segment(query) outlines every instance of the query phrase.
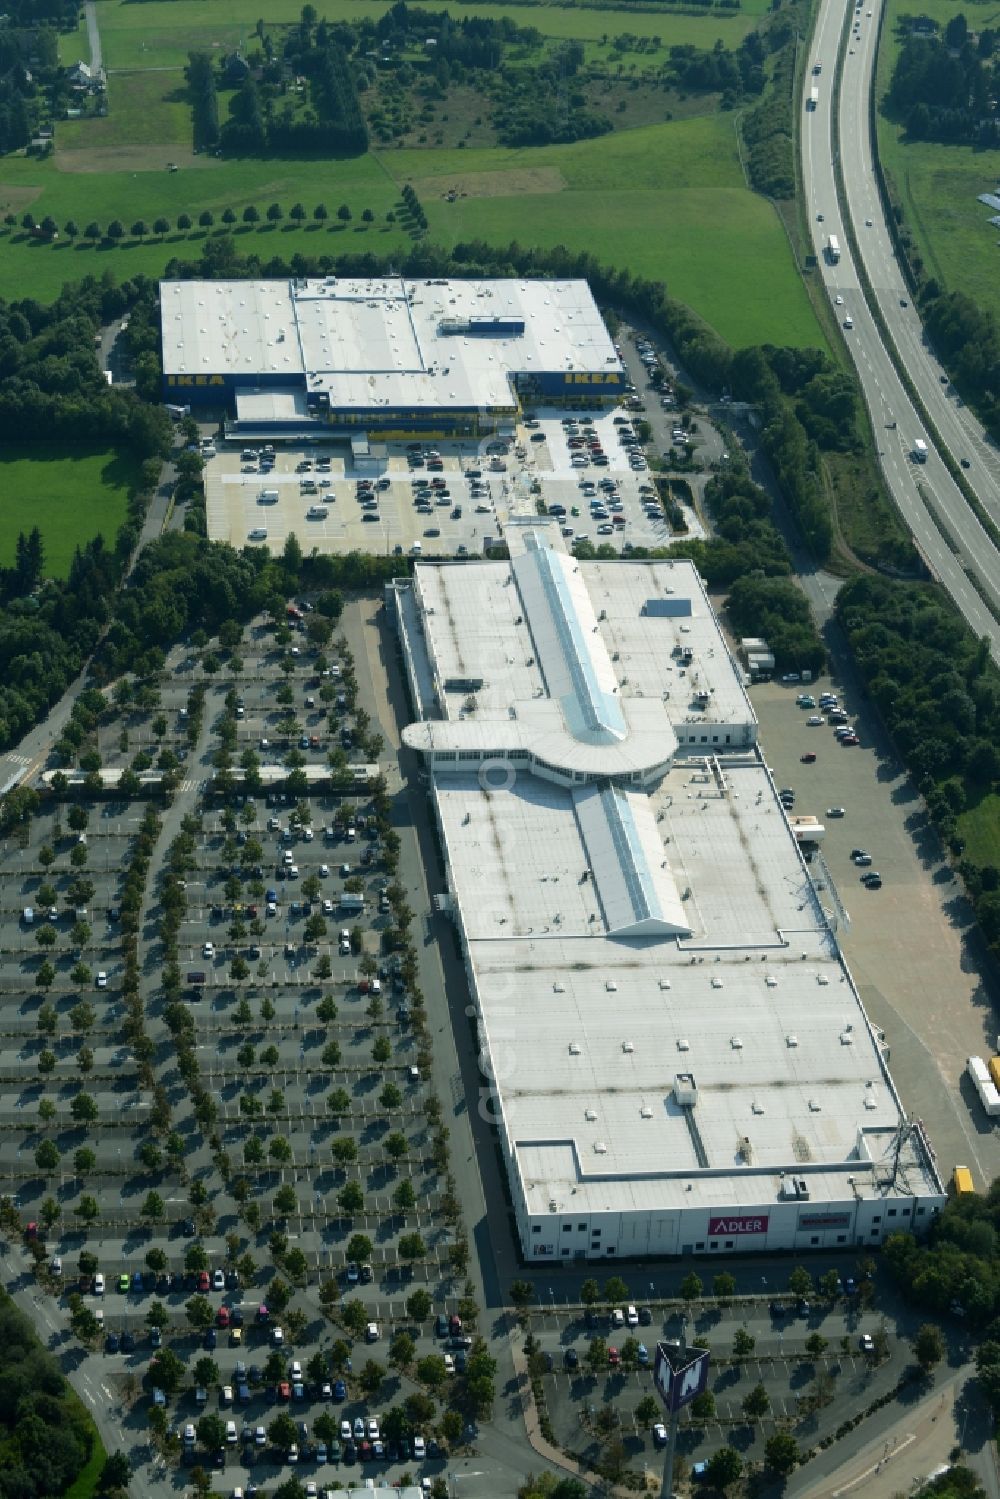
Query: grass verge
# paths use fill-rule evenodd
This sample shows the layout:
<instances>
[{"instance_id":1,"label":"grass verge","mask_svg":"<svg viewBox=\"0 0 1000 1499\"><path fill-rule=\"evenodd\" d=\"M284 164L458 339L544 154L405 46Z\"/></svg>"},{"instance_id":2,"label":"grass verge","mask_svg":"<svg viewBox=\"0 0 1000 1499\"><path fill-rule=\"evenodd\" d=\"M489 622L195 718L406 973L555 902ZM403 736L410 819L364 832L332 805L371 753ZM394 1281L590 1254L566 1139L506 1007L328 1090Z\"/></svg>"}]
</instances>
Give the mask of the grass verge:
<instances>
[{"instance_id":1,"label":"grass verge","mask_svg":"<svg viewBox=\"0 0 1000 1499\"><path fill-rule=\"evenodd\" d=\"M46 444L8 445L0 454L0 490L5 498L0 514L0 565L13 565L18 533L38 526L44 540L45 576L66 577L75 549L101 532L110 547L125 516L129 486L138 478L138 465L103 449L58 450Z\"/></svg>"}]
</instances>

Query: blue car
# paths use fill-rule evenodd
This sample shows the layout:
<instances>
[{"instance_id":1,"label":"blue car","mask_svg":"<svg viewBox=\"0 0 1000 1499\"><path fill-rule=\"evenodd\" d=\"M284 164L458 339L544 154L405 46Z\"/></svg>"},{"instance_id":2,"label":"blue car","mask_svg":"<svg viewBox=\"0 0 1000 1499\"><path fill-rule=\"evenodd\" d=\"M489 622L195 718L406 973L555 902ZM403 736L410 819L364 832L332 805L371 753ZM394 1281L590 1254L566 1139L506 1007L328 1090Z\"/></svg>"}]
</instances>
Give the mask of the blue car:
<instances>
[{"instance_id":1,"label":"blue car","mask_svg":"<svg viewBox=\"0 0 1000 1499\"><path fill-rule=\"evenodd\" d=\"M214 1350L217 1345L217 1336L215 1328L209 1328L205 1333L203 1345L206 1350Z\"/></svg>"},{"instance_id":2,"label":"blue car","mask_svg":"<svg viewBox=\"0 0 1000 1499\"><path fill-rule=\"evenodd\" d=\"M337 1402L342 1402L346 1400L347 1392L346 1383L342 1380L338 1379L333 1385L333 1399Z\"/></svg>"},{"instance_id":3,"label":"blue car","mask_svg":"<svg viewBox=\"0 0 1000 1499\"><path fill-rule=\"evenodd\" d=\"M639 1344L637 1351L637 1361L640 1366L648 1366L650 1359L648 1348L643 1344Z\"/></svg>"},{"instance_id":4,"label":"blue car","mask_svg":"<svg viewBox=\"0 0 1000 1499\"><path fill-rule=\"evenodd\" d=\"M144 1281L142 1271L136 1271L132 1273L131 1286L133 1293L142 1293L144 1289Z\"/></svg>"},{"instance_id":5,"label":"blue car","mask_svg":"<svg viewBox=\"0 0 1000 1499\"><path fill-rule=\"evenodd\" d=\"M277 901L277 893L275 889L268 889L266 893L266 901L273 903Z\"/></svg>"},{"instance_id":6,"label":"blue car","mask_svg":"<svg viewBox=\"0 0 1000 1499\"><path fill-rule=\"evenodd\" d=\"M112 1332L107 1334L105 1346L107 1352L113 1354L118 1352L120 1344L118 1335Z\"/></svg>"}]
</instances>

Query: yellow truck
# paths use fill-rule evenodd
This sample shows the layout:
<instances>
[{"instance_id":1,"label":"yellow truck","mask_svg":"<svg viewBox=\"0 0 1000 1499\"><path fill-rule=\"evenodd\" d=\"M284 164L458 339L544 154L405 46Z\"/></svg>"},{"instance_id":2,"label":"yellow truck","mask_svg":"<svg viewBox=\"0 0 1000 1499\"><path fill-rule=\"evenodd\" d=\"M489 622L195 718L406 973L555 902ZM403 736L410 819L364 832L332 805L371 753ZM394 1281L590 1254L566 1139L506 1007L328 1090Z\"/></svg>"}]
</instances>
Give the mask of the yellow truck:
<instances>
[{"instance_id":1,"label":"yellow truck","mask_svg":"<svg viewBox=\"0 0 1000 1499\"><path fill-rule=\"evenodd\" d=\"M953 1172L951 1186L956 1197L972 1194L975 1190L971 1172L966 1165L956 1165Z\"/></svg>"}]
</instances>

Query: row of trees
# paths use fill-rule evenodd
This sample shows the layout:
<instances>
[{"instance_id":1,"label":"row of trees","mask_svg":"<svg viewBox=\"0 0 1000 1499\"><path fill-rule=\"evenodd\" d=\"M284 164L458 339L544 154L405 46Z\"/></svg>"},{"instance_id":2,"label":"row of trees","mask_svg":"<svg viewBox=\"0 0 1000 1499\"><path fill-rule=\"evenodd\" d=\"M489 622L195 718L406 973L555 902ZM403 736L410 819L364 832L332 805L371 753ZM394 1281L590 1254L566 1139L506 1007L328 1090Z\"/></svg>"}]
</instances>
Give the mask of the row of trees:
<instances>
[{"instance_id":1,"label":"row of trees","mask_svg":"<svg viewBox=\"0 0 1000 1499\"><path fill-rule=\"evenodd\" d=\"M1000 146L1000 71L992 61L1000 41L1000 33L985 28L974 46L963 14L952 17L943 36L908 34L899 52L885 103L888 110L904 122L909 135L914 139L970 144L980 148L994 149Z\"/></svg>"},{"instance_id":2,"label":"row of trees","mask_svg":"<svg viewBox=\"0 0 1000 1499\"><path fill-rule=\"evenodd\" d=\"M119 242L130 236L141 241L152 235L162 238L174 229L185 233L194 227L211 228L218 222L228 227L238 224L255 225L265 222L272 225L280 223L287 215L279 203L272 203L263 213L252 203L239 212L229 206L217 216L212 210L205 210L195 217L183 212L173 221L164 216L157 217L151 223L140 218L128 225L123 220L115 219L106 224L91 220L82 229L76 220L68 219L61 229L54 218L47 216L38 225L31 214L22 215L21 226L30 230L39 228L50 238L56 238L61 231L71 242L82 236L86 240ZM319 203L310 210L298 201L288 210L287 217L299 225L310 218L318 224L330 220L330 211L325 204ZM342 224L352 222L354 215L350 205L343 203L336 210L335 216ZM372 224L376 218L373 210L365 207L360 216L362 223ZM12 213L4 217L8 228L14 228L18 221ZM386 221L395 222L395 214L390 212Z\"/></svg>"}]
</instances>

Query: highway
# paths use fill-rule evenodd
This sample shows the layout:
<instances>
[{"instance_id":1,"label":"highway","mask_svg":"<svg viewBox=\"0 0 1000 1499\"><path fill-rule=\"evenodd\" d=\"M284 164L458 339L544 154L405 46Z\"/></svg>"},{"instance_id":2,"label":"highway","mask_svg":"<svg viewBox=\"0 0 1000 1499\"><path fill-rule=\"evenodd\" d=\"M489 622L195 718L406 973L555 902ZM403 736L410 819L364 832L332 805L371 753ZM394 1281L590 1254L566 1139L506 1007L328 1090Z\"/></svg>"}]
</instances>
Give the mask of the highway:
<instances>
[{"instance_id":1,"label":"highway","mask_svg":"<svg viewBox=\"0 0 1000 1499\"><path fill-rule=\"evenodd\" d=\"M970 459L969 477L987 512L1000 518L1000 458L984 443L979 426L969 432L972 418L940 382L940 367L924 346L921 326L895 261L874 178L869 127L869 93L874 84L879 0L864 0L860 12L850 6L848 41L844 44L845 0L822 0L807 68L804 99L815 84L820 95L816 109L804 108L800 124L804 194L815 254L858 375L875 433L884 480L929 567L949 593L975 634L989 636L994 657L1000 662L1000 626L966 573L973 571L983 592L1000 611L1000 555L949 473L909 399L872 312L865 301L846 230L849 219L881 312L900 344L901 357L935 423L957 459ZM837 55L845 46L838 131L848 202L839 203L834 170L833 87ZM917 464L911 454L917 436L925 438L931 451L926 464ZM840 262L830 263L826 252L831 233L840 241Z\"/></svg>"}]
</instances>

